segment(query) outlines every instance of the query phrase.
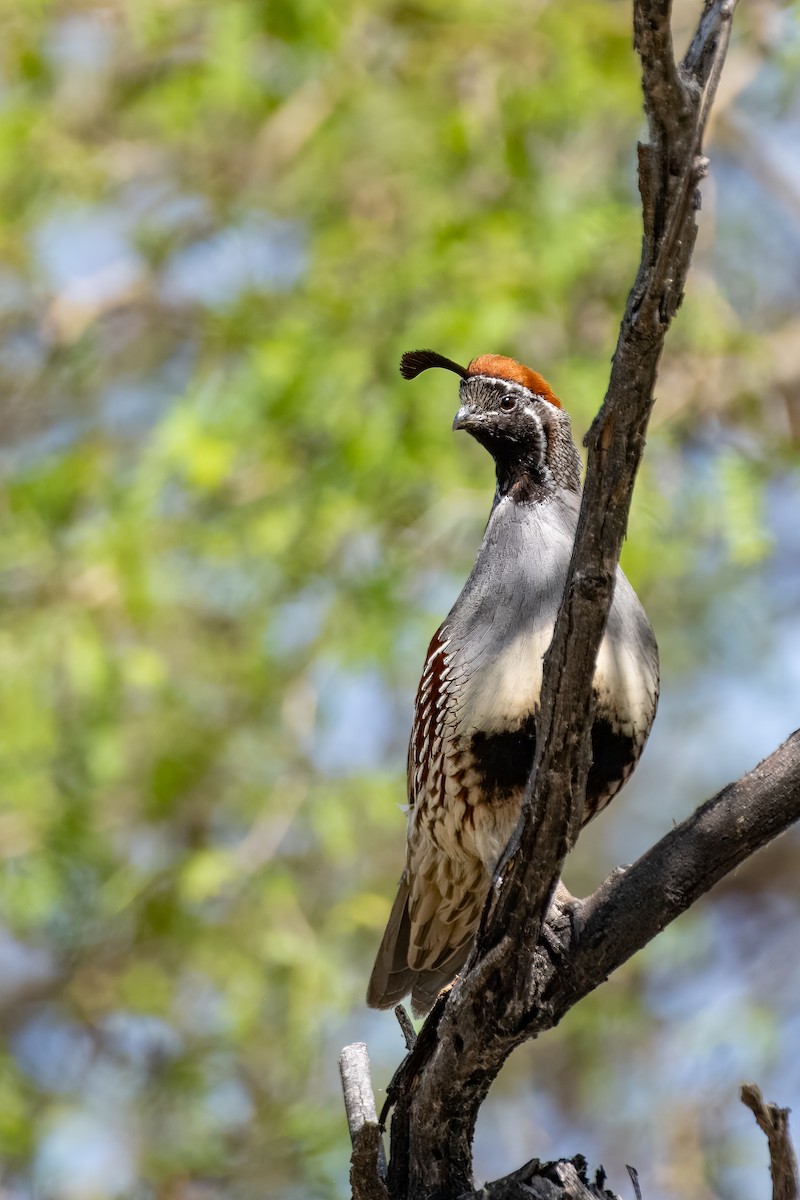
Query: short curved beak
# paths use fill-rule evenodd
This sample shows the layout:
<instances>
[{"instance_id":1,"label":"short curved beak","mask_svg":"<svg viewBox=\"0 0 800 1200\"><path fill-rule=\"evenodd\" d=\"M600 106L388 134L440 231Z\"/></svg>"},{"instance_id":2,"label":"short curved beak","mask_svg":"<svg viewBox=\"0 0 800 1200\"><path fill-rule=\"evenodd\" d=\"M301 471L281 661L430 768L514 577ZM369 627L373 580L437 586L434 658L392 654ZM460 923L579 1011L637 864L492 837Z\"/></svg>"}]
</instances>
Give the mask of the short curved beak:
<instances>
[{"instance_id":1,"label":"short curved beak","mask_svg":"<svg viewBox=\"0 0 800 1200\"><path fill-rule=\"evenodd\" d=\"M481 423L481 419L479 415L466 406L462 405L454 418L452 427L453 431L464 430L471 432L475 430Z\"/></svg>"}]
</instances>

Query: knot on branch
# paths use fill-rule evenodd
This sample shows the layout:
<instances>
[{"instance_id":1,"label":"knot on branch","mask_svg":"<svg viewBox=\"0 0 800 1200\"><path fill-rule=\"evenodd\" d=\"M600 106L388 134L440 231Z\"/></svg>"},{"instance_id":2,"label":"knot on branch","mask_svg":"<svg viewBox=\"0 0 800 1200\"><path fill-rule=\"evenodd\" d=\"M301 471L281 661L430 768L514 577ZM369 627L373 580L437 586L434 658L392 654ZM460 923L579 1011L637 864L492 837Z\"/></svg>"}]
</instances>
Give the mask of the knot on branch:
<instances>
[{"instance_id":1,"label":"knot on branch","mask_svg":"<svg viewBox=\"0 0 800 1200\"><path fill-rule=\"evenodd\" d=\"M709 169L710 161L708 157L704 155L696 155L693 166L695 181L698 182L707 177Z\"/></svg>"},{"instance_id":2,"label":"knot on branch","mask_svg":"<svg viewBox=\"0 0 800 1200\"><path fill-rule=\"evenodd\" d=\"M610 596L613 588L614 574L609 570L598 568L590 570L576 570L573 579L573 590L575 595L594 604L605 602Z\"/></svg>"}]
</instances>

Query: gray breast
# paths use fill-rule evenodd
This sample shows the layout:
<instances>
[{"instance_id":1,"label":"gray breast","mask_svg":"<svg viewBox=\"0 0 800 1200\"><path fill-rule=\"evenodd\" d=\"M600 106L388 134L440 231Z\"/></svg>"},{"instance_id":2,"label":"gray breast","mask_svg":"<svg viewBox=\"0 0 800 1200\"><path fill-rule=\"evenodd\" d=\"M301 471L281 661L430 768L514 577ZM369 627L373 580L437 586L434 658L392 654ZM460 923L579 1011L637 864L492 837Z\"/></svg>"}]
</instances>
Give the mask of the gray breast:
<instances>
[{"instance_id":1,"label":"gray breast","mask_svg":"<svg viewBox=\"0 0 800 1200\"><path fill-rule=\"evenodd\" d=\"M452 732L461 736L514 728L536 711L541 690L543 657L549 646L566 579L578 516L579 496L561 492L543 503L522 506L507 498L499 501L493 510L472 572L444 625L443 634L450 638L450 671L452 703L448 723ZM595 675L598 715L611 706L627 732L651 723L657 689L657 654L653 635L640 603L622 572L618 571L614 600Z\"/></svg>"}]
</instances>

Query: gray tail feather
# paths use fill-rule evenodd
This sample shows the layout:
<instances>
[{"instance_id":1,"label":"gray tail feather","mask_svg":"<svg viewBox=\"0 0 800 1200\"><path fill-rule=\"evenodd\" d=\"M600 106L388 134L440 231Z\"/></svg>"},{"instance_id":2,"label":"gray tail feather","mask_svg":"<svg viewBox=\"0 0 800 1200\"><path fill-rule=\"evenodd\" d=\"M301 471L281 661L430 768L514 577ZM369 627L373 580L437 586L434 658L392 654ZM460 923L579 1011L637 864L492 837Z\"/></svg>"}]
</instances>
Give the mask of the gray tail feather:
<instances>
[{"instance_id":1,"label":"gray tail feather","mask_svg":"<svg viewBox=\"0 0 800 1200\"><path fill-rule=\"evenodd\" d=\"M441 966L414 973L411 996L411 1008L414 1017L422 1017L432 1008L440 992L452 982L468 958L472 945L472 935L464 944L456 949Z\"/></svg>"},{"instance_id":2,"label":"gray tail feather","mask_svg":"<svg viewBox=\"0 0 800 1200\"><path fill-rule=\"evenodd\" d=\"M413 970L408 964L410 925L408 906L409 889L406 881L402 880L378 951L367 991L367 1004L372 1008L386 1009L394 1007L410 992L412 1012L417 1018L425 1015L433 1005L441 989L451 982L468 957L472 941L472 935L461 945L453 949L445 961L423 970Z\"/></svg>"},{"instance_id":3,"label":"gray tail feather","mask_svg":"<svg viewBox=\"0 0 800 1200\"><path fill-rule=\"evenodd\" d=\"M408 965L408 955L410 931L410 921L408 910L409 888L404 878L401 883L378 951L367 991L367 1004L374 1008L390 1008L397 1004L412 988L416 974Z\"/></svg>"}]
</instances>

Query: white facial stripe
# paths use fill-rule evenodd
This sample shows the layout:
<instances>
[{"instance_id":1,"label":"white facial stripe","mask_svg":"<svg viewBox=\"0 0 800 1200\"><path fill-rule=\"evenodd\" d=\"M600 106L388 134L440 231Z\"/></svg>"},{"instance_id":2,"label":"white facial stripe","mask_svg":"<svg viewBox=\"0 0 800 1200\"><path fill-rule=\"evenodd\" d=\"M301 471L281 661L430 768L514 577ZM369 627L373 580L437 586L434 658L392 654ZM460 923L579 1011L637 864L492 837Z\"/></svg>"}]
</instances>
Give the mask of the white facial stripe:
<instances>
[{"instance_id":1,"label":"white facial stripe","mask_svg":"<svg viewBox=\"0 0 800 1200\"><path fill-rule=\"evenodd\" d=\"M533 392L524 385L495 376L483 375L472 375L462 381L459 387L463 387L474 381L480 381L492 386L498 387L507 394L513 394L525 401L529 398L545 401L545 396Z\"/></svg>"}]
</instances>

